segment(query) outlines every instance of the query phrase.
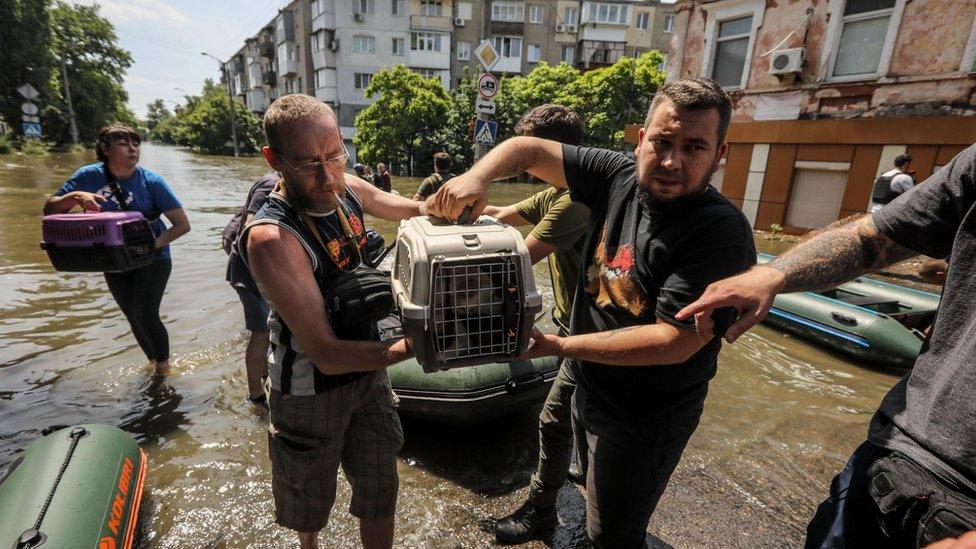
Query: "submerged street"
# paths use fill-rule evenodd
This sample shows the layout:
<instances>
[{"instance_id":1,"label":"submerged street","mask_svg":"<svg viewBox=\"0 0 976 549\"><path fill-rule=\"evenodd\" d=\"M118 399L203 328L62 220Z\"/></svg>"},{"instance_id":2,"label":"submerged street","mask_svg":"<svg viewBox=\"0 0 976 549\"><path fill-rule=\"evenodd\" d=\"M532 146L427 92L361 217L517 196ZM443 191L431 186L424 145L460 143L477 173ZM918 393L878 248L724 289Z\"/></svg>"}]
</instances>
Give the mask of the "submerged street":
<instances>
[{"instance_id":1,"label":"submerged street","mask_svg":"<svg viewBox=\"0 0 976 549\"><path fill-rule=\"evenodd\" d=\"M0 323L0 474L48 426L106 422L131 432L150 456L142 531L143 545L155 547L246 546L291 546L292 534L274 524L265 412L247 402L243 361L245 336L240 303L224 277L226 257L219 244L221 230L253 181L268 170L263 159L200 156L180 149L146 143L140 164L165 177L183 203L194 229L173 245L173 273L161 307L173 350L173 374L162 380L155 380L99 274L55 273L39 245L42 201L80 166L91 162L90 153L0 156ZM830 480L865 436L868 423L882 396L901 374L862 364L760 325L722 352L701 422L648 528L659 547L776 547L801 545L805 525L828 490ZM483 547L494 543L486 520L512 512L522 501L537 453L537 412L530 410L484 426L445 426L413 420L405 422L406 443L399 457L400 488L395 546L405 547ZM554 547L585 546L584 507L581 492L568 483L559 495L560 527L553 542ZM347 513L350 489L342 480L336 507L321 539L328 548L358 545L358 525ZM491 201L498 206L513 203L542 188L526 184L496 184ZM535 275L547 308L552 303L547 266L540 264ZM420 179L398 178L392 184L403 194L412 196ZM391 242L397 228L390 222L371 223ZM760 240L756 246L771 254L782 250L780 243Z\"/></svg>"}]
</instances>

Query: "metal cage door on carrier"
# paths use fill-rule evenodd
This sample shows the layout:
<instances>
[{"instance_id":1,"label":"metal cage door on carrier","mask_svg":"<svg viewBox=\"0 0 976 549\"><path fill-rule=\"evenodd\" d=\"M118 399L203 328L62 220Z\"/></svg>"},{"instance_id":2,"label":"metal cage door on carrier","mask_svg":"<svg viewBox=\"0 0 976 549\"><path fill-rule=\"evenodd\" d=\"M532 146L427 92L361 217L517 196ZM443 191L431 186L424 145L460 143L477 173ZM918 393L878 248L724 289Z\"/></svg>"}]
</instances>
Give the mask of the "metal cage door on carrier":
<instances>
[{"instance_id":1,"label":"metal cage door on carrier","mask_svg":"<svg viewBox=\"0 0 976 549\"><path fill-rule=\"evenodd\" d=\"M405 334L409 339L419 362L427 372L458 367L514 360L527 346L535 315L541 310L541 298L536 290L528 252L518 231L488 217L482 217L472 226L436 224L425 218L415 218L401 223L393 275L393 282Z\"/></svg>"}]
</instances>

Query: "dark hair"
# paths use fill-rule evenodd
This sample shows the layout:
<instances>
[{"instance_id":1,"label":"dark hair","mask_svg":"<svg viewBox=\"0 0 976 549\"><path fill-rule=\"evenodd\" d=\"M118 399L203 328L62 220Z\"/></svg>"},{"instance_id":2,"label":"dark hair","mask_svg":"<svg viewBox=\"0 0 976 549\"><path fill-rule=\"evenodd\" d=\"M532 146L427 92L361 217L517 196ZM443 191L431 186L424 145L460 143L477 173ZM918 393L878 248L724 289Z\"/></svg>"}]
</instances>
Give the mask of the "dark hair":
<instances>
[{"instance_id":1,"label":"dark hair","mask_svg":"<svg viewBox=\"0 0 976 549\"><path fill-rule=\"evenodd\" d=\"M449 170L452 165L452 158L448 153L444 152L439 152L434 154L434 165L436 171L440 171Z\"/></svg>"},{"instance_id":2,"label":"dark hair","mask_svg":"<svg viewBox=\"0 0 976 549\"><path fill-rule=\"evenodd\" d=\"M578 145L582 143L584 131L584 125L579 115L573 110L558 104L545 104L531 109L519 120L514 129L517 135L527 135L557 141L565 144Z\"/></svg>"},{"instance_id":3,"label":"dark hair","mask_svg":"<svg viewBox=\"0 0 976 549\"><path fill-rule=\"evenodd\" d=\"M724 143L731 118L732 105L730 97L714 80L705 78L689 77L666 84L657 91L650 105L644 125L645 131L649 126L656 108L668 98L674 106L681 109L700 110L717 109L719 115L718 136L718 144Z\"/></svg>"},{"instance_id":4,"label":"dark hair","mask_svg":"<svg viewBox=\"0 0 976 549\"><path fill-rule=\"evenodd\" d=\"M894 165L899 168L912 162L913 159L911 155L906 154L902 154L895 158Z\"/></svg>"},{"instance_id":5,"label":"dark hair","mask_svg":"<svg viewBox=\"0 0 976 549\"><path fill-rule=\"evenodd\" d=\"M113 142L122 140L132 142L138 146L141 142L141 137L135 130L128 126L120 123L112 123L102 128L99 132L95 148L96 156L98 160L104 163L108 163L108 158L102 148L108 148Z\"/></svg>"}]
</instances>

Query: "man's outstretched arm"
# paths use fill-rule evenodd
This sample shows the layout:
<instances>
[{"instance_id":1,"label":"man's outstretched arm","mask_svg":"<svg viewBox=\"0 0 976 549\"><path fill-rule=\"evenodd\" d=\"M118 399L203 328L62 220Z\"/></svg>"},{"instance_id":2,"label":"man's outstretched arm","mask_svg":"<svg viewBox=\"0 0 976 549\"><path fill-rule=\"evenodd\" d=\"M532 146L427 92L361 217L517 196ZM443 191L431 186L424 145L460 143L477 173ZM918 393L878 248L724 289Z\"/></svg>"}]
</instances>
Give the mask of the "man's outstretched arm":
<instances>
[{"instance_id":1,"label":"man's outstretched arm","mask_svg":"<svg viewBox=\"0 0 976 549\"><path fill-rule=\"evenodd\" d=\"M766 316L776 294L783 293L824 290L918 254L896 243L878 230L869 214L860 218L837 227L823 231L764 265L759 265L744 273L709 285L698 300L681 310L676 316L680 321L694 315L699 333L707 337L712 335L711 312L718 308L735 307L740 316L728 329L725 336L727 341L732 342Z\"/></svg>"}]
</instances>

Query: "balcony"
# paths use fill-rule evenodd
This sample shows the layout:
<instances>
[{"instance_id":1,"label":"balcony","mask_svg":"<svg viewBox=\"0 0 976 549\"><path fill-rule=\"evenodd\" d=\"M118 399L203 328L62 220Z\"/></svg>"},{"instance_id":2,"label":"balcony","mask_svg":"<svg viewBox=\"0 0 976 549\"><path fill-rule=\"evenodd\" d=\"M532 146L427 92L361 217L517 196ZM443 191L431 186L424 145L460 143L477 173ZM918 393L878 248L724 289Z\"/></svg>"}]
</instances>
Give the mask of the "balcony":
<instances>
[{"instance_id":1,"label":"balcony","mask_svg":"<svg viewBox=\"0 0 976 549\"><path fill-rule=\"evenodd\" d=\"M275 33L276 39L279 44L283 42L295 40L295 31L294 12L289 10L281 12L276 22L275 29Z\"/></svg>"},{"instance_id":2,"label":"balcony","mask_svg":"<svg viewBox=\"0 0 976 549\"><path fill-rule=\"evenodd\" d=\"M277 74L273 71L269 70L264 72L262 80L263 84L274 88L277 84Z\"/></svg>"},{"instance_id":3,"label":"balcony","mask_svg":"<svg viewBox=\"0 0 976 549\"><path fill-rule=\"evenodd\" d=\"M336 30L336 17L334 12L323 12L312 19L311 32L313 33L322 30Z\"/></svg>"},{"instance_id":4,"label":"balcony","mask_svg":"<svg viewBox=\"0 0 976 549\"><path fill-rule=\"evenodd\" d=\"M492 20L489 25L489 35L501 35L524 36L525 25L524 22L512 21L498 21Z\"/></svg>"},{"instance_id":5,"label":"balcony","mask_svg":"<svg viewBox=\"0 0 976 549\"><path fill-rule=\"evenodd\" d=\"M312 59L313 69L316 70L328 67L337 67L337 57L336 53L327 48L316 52L312 53Z\"/></svg>"},{"instance_id":6,"label":"balcony","mask_svg":"<svg viewBox=\"0 0 976 549\"><path fill-rule=\"evenodd\" d=\"M258 47L258 51L261 57L273 59L275 55L275 45L270 41L264 41L259 43Z\"/></svg>"},{"instance_id":7,"label":"balcony","mask_svg":"<svg viewBox=\"0 0 976 549\"><path fill-rule=\"evenodd\" d=\"M412 50L408 48L406 55L406 62L407 66L411 67L435 69L450 69L451 63L451 57L450 48L446 47L444 51L438 52L434 51Z\"/></svg>"},{"instance_id":8,"label":"balcony","mask_svg":"<svg viewBox=\"0 0 976 549\"><path fill-rule=\"evenodd\" d=\"M324 86L326 87L316 88L315 91L315 97L325 102L335 104L337 101L338 95L336 86Z\"/></svg>"},{"instance_id":9,"label":"balcony","mask_svg":"<svg viewBox=\"0 0 976 549\"><path fill-rule=\"evenodd\" d=\"M449 32L453 31L453 18L446 16L435 16L411 15L410 22L411 30L423 30Z\"/></svg>"},{"instance_id":10,"label":"balcony","mask_svg":"<svg viewBox=\"0 0 976 549\"><path fill-rule=\"evenodd\" d=\"M268 102L263 90L259 88L247 91L245 95L245 103L249 110L253 112L262 112L266 110L268 106Z\"/></svg>"},{"instance_id":11,"label":"balcony","mask_svg":"<svg viewBox=\"0 0 976 549\"><path fill-rule=\"evenodd\" d=\"M492 71L496 73L521 73L521 57L501 57L498 62L493 68Z\"/></svg>"},{"instance_id":12,"label":"balcony","mask_svg":"<svg viewBox=\"0 0 976 549\"><path fill-rule=\"evenodd\" d=\"M614 42L626 42L626 26L611 26L602 23L600 24L583 24L580 30L579 39L583 40Z\"/></svg>"},{"instance_id":13,"label":"balcony","mask_svg":"<svg viewBox=\"0 0 976 549\"><path fill-rule=\"evenodd\" d=\"M295 60L285 60L279 59L278 74L281 76L292 76L298 74L298 62Z\"/></svg>"}]
</instances>

